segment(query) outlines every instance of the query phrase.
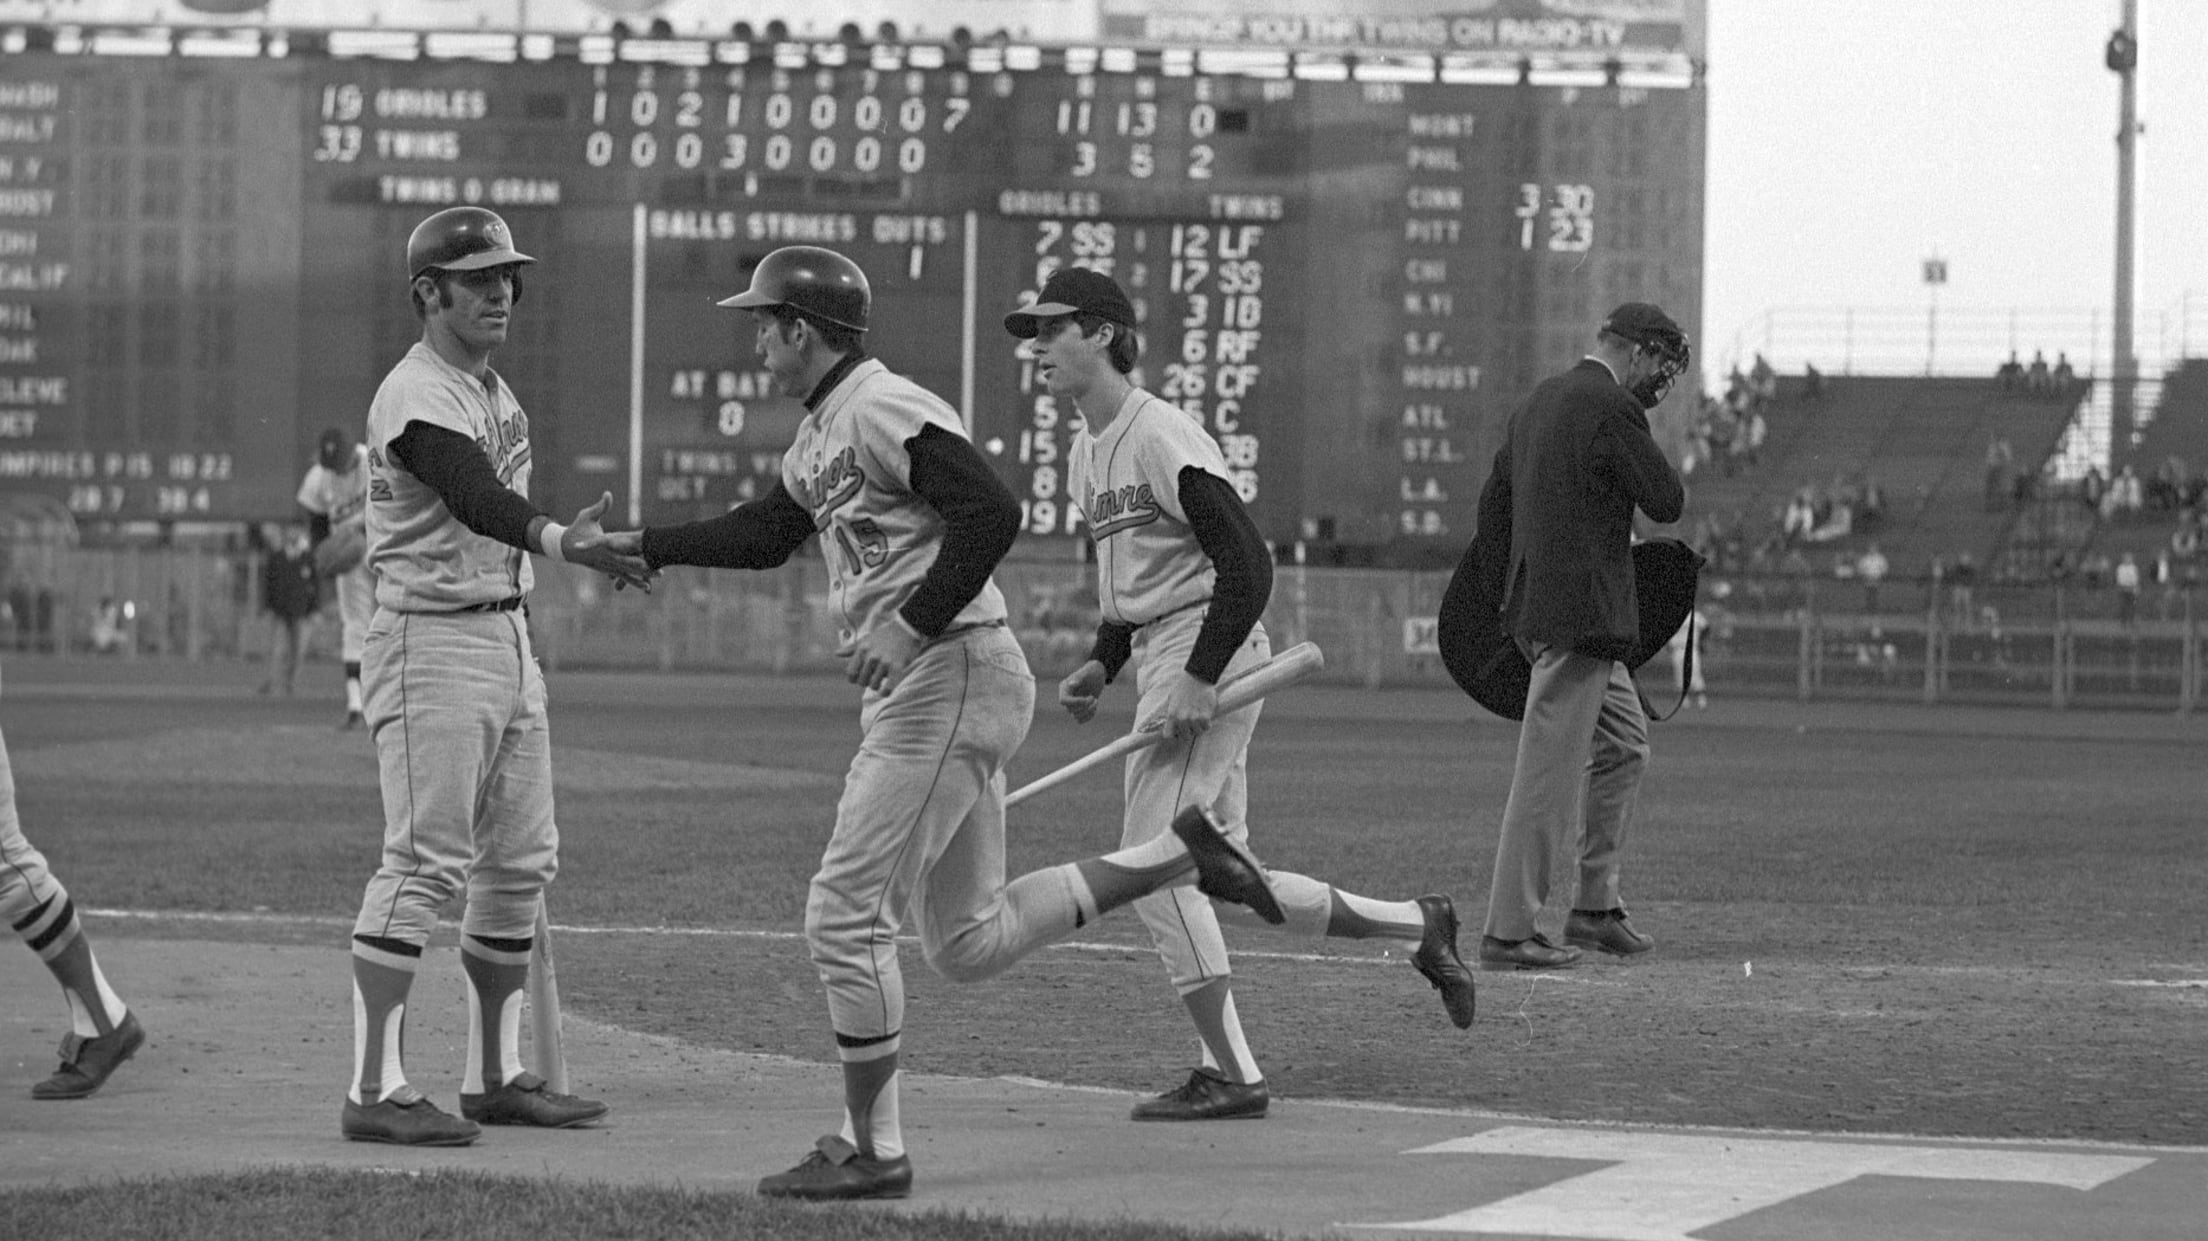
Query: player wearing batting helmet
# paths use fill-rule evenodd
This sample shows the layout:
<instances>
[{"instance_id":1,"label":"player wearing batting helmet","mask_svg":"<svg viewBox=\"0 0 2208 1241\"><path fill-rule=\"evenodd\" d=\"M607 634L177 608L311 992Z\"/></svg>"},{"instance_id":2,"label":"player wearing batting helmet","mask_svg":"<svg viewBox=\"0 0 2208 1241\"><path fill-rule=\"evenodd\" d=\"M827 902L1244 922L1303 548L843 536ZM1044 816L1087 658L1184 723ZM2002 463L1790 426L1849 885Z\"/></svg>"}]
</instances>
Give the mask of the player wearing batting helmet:
<instances>
[{"instance_id":1,"label":"player wearing batting helmet","mask_svg":"<svg viewBox=\"0 0 2208 1241\"><path fill-rule=\"evenodd\" d=\"M1126 758L1122 846L1135 847L1160 838L1179 814L1207 815L1229 836L1247 839L1247 753L1262 703L1219 717L1218 682L1267 660L1270 640L1260 621L1272 584L1271 558L1236 489L1219 447L1196 419L1131 382L1138 351L1134 307L1116 280L1098 271L1070 267L1052 274L1035 297L1005 318L1050 394L1082 415L1068 453L1068 496L1083 512L1096 552L1101 622L1091 654L1058 688L1058 701L1081 723L1092 719L1106 687L1131 662L1138 695L1137 726L1156 725L1168 740ZM1135 903L1199 1036L1201 1062L1184 1083L1133 1108L1136 1120L1179 1121L1260 1117L1269 1109L1269 1091L1239 1022L1224 939L1213 904L1199 891L1175 887ZM1413 946L1412 963L1441 993L1452 1020L1462 1029L1473 1021L1474 981L1456 952L1457 919L1448 896L1379 902L1276 867L1270 877L1289 931L1311 937L1388 938Z\"/></svg>"},{"instance_id":2,"label":"player wearing batting helmet","mask_svg":"<svg viewBox=\"0 0 2208 1241\"><path fill-rule=\"evenodd\" d=\"M767 569L780 565L818 532L848 680L861 687L861 739L807 903L806 938L824 988L844 1080L843 1125L793 1168L760 1181L761 1195L815 1200L906 1197L914 1176L901 1125L899 1060L906 1001L895 936L910 916L929 964L954 982L984 979L1110 910L1165 887L1193 883L1271 908L1272 898L1256 859L1199 820L1183 838L1165 834L1137 847L1004 880L1005 767L1029 730L1035 685L991 574L1019 534L1019 506L968 438L954 409L866 354L863 334L872 327L869 281L845 255L801 245L765 255L746 290L721 304L752 312L754 349L781 393L806 407L776 484L764 496L711 519L612 536L617 549L640 551L648 564Z\"/></svg>"},{"instance_id":3,"label":"player wearing batting helmet","mask_svg":"<svg viewBox=\"0 0 2208 1241\"><path fill-rule=\"evenodd\" d=\"M1571 369L1541 383L1512 415L1479 502L1474 556L1469 554L1450 593L1480 598L1530 666L1516 764L1502 823L1479 962L1483 970L1549 969L1573 966L1588 947L1620 956L1646 952L1654 941L1631 926L1620 896L1622 854L1649 754L1647 718L1628 668L1645 657L1636 599L1631 536L1636 510L1661 524L1679 520L1685 499L1683 482L1651 435L1647 415L1691 360L1686 336L1660 307L1638 302L1618 306L1597 329L1593 350ZM1577 898L1559 945L1535 925L1551 891L1551 859L1568 848L1577 862Z\"/></svg>"},{"instance_id":4,"label":"player wearing batting helmet","mask_svg":"<svg viewBox=\"0 0 2208 1241\"><path fill-rule=\"evenodd\" d=\"M378 754L386 819L381 865L366 887L352 937L354 1058L339 1127L348 1139L415 1145L464 1145L479 1137L479 1123L564 1128L594 1122L607 1105L554 1092L520 1065L518 1020L540 905L558 864L545 692L522 608L533 582L532 555L580 563L629 584L649 585L641 561L609 550L598 522L610 493L561 527L530 503L531 426L516 396L489 362L506 339L525 263L503 218L478 207L454 207L422 220L407 244L408 288L422 336L382 381L367 416L368 505L366 525L377 607L362 647L364 706ZM471 1006L459 1118L442 1111L408 1081L402 1063L403 1027L416 968L445 903L465 893L459 948Z\"/></svg>"}]
</instances>

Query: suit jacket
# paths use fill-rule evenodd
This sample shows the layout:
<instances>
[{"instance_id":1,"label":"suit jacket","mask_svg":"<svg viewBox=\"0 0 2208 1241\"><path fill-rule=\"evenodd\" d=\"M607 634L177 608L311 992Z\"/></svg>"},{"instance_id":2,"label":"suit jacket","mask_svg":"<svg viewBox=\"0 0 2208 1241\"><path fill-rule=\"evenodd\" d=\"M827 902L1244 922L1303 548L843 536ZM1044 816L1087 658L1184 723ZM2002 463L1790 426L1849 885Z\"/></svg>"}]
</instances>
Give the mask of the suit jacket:
<instances>
[{"instance_id":1,"label":"suit jacket","mask_svg":"<svg viewBox=\"0 0 2208 1241\"><path fill-rule=\"evenodd\" d=\"M1496 547L1508 543L1500 574L1502 627L1513 636L1601 658L1624 659L1632 653L1640 636L1631 549L1635 508L1659 523L1678 521L1686 498L1682 480L1651 436L1645 412L1602 362L1590 358L1539 385L1512 415L1479 504L1478 537Z\"/></svg>"}]
</instances>

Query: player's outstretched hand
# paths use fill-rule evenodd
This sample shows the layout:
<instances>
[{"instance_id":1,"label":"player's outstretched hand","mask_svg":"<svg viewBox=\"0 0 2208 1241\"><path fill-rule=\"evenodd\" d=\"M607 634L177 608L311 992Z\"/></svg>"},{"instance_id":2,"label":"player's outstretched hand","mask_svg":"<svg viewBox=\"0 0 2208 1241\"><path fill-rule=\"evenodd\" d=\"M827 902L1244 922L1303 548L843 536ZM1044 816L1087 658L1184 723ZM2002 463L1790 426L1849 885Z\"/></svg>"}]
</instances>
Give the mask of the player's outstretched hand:
<instances>
[{"instance_id":1,"label":"player's outstretched hand","mask_svg":"<svg viewBox=\"0 0 2208 1241\"><path fill-rule=\"evenodd\" d=\"M606 491L597 502L580 510L562 537L562 554L569 561L605 574L613 579L618 587L633 586L648 592L656 575L641 555L640 534L636 536L638 544L636 551L622 551L615 542L622 535L610 535L602 529L601 518L611 503L611 493Z\"/></svg>"},{"instance_id":2,"label":"player's outstretched hand","mask_svg":"<svg viewBox=\"0 0 2208 1241\"><path fill-rule=\"evenodd\" d=\"M1107 685L1107 673L1101 661L1090 659L1062 680L1058 689L1058 702L1078 723L1085 724L1095 716L1100 699Z\"/></svg>"},{"instance_id":3,"label":"player's outstretched hand","mask_svg":"<svg viewBox=\"0 0 2208 1241\"><path fill-rule=\"evenodd\" d=\"M863 688L887 693L892 689L925 643L921 635L899 617L893 615L890 619L857 636L846 659L847 680Z\"/></svg>"}]
</instances>

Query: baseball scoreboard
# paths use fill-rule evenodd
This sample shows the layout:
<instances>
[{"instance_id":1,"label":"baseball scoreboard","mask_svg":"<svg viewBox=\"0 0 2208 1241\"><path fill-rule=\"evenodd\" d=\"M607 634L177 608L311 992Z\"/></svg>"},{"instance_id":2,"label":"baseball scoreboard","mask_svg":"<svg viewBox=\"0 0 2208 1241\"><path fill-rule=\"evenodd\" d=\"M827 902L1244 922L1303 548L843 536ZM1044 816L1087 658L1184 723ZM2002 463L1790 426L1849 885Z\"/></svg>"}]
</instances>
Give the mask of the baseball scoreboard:
<instances>
[{"instance_id":1,"label":"baseball scoreboard","mask_svg":"<svg viewBox=\"0 0 2208 1241\"><path fill-rule=\"evenodd\" d=\"M871 276L875 300L869 350L954 404L1021 504L1031 536L1078 534L1063 475L1075 411L1055 405L1000 320L1062 264L1102 268L1129 288L1141 319L1141 381L1208 427L1267 537L1401 547L1462 544L1503 416L1534 382L1583 353L1602 312L1619 300L1657 300L1699 336L1705 95L1697 77L1639 86L1610 71L1563 84L1451 69L1445 58L1280 54L1221 59L1175 49L793 45L523 36L507 58L480 59L463 39L443 56L321 46L225 56L103 54L40 42L0 56L0 489L47 492L85 522L283 517L322 427L361 428L376 383L419 334L405 295L404 240L421 217L453 203L493 207L534 257L508 345L493 360L530 413L540 504L564 513L610 490L631 521L664 522L714 514L771 486L802 409L774 392L753 351L750 316L716 307L774 247L807 242L846 252Z\"/></svg>"}]
</instances>

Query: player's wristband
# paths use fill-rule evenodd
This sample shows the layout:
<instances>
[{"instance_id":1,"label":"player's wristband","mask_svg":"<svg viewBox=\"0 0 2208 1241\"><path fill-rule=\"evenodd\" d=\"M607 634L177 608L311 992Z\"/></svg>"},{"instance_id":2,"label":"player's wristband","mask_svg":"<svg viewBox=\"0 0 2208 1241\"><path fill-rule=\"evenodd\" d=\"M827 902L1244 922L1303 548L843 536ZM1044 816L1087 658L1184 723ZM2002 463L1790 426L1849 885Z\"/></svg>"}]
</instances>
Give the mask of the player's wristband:
<instances>
[{"instance_id":1,"label":"player's wristband","mask_svg":"<svg viewBox=\"0 0 2208 1241\"><path fill-rule=\"evenodd\" d=\"M564 563L568 561L561 543L568 527L549 520L540 533L539 539L541 552L551 560Z\"/></svg>"}]
</instances>

